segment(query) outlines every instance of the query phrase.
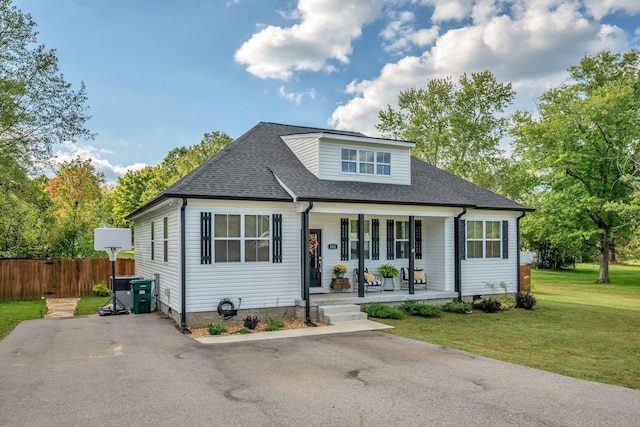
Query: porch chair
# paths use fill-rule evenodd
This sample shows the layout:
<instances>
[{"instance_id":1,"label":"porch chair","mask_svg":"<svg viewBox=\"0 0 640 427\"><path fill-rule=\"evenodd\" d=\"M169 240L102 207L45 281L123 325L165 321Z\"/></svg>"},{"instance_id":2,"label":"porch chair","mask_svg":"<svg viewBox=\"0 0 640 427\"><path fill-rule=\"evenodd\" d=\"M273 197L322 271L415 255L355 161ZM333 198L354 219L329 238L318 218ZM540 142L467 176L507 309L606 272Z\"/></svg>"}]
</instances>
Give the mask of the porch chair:
<instances>
[{"instance_id":1,"label":"porch chair","mask_svg":"<svg viewBox=\"0 0 640 427\"><path fill-rule=\"evenodd\" d=\"M368 291L376 287L381 293L382 289L382 280L378 277L372 273L365 267L364 277L364 281L365 291ZM353 270L354 278L354 287L357 291L358 286L359 272L357 268Z\"/></svg>"},{"instance_id":2,"label":"porch chair","mask_svg":"<svg viewBox=\"0 0 640 427\"><path fill-rule=\"evenodd\" d=\"M414 289L422 289L427 290L427 284L426 277L424 269L415 269L414 272ZM409 276L407 268L401 267L401 289L409 289Z\"/></svg>"}]
</instances>

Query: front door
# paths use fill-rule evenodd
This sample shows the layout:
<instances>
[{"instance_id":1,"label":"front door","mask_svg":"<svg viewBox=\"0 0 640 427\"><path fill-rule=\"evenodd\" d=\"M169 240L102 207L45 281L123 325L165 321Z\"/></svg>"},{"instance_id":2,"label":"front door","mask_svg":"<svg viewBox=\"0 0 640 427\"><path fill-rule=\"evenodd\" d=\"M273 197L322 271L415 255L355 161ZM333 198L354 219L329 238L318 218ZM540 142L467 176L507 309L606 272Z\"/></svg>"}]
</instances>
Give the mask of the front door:
<instances>
[{"instance_id":1,"label":"front door","mask_svg":"<svg viewBox=\"0 0 640 427\"><path fill-rule=\"evenodd\" d=\"M321 230L317 229L310 229L309 234L309 254L310 282L309 287L322 287L321 272Z\"/></svg>"}]
</instances>

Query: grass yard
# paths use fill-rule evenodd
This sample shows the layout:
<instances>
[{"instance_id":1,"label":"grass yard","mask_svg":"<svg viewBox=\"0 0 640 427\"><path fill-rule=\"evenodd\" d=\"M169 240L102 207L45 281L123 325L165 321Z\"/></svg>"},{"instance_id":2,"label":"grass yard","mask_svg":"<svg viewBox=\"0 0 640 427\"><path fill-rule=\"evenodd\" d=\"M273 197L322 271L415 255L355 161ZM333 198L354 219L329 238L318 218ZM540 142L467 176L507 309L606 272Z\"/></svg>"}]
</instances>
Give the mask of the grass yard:
<instances>
[{"instance_id":1,"label":"grass yard","mask_svg":"<svg viewBox=\"0 0 640 427\"><path fill-rule=\"evenodd\" d=\"M47 311L45 301L41 299L36 300L20 301L6 301L0 302L0 340L7 336L18 324L24 320L36 319L41 317L40 310L42 310L45 315Z\"/></svg>"},{"instance_id":2,"label":"grass yard","mask_svg":"<svg viewBox=\"0 0 640 427\"><path fill-rule=\"evenodd\" d=\"M78 302L77 307L78 311L78 315L88 315L97 314L99 309L104 305L109 303L111 301L111 297L105 297L87 296L81 298Z\"/></svg>"},{"instance_id":3,"label":"grass yard","mask_svg":"<svg viewBox=\"0 0 640 427\"><path fill-rule=\"evenodd\" d=\"M592 283L598 278L598 265L579 264L576 269L560 272L532 270L532 291L538 302L533 311L515 310L494 314L481 314L465 315L446 313L437 318L406 317L400 320L379 320L394 327L389 333L466 351L493 358L562 374L568 376L640 389L640 276L640 267L611 265L610 271L611 284L601 285Z\"/></svg>"}]
</instances>

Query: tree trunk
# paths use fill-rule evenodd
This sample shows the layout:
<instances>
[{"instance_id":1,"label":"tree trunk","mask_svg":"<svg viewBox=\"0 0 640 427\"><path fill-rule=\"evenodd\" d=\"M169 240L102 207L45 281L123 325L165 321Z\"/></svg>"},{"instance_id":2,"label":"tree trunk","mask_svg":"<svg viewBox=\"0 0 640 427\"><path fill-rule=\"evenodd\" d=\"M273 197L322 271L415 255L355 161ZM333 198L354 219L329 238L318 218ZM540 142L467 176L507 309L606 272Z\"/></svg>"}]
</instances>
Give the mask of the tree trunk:
<instances>
[{"instance_id":1,"label":"tree trunk","mask_svg":"<svg viewBox=\"0 0 640 427\"><path fill-rule=\"evenodd\" d=\"M610 283L609 274L609 265L610 247L609 230L603 230L603 235L601 243L600 265L599 272L599 278L596 283Z\"/></svg>"}]
</instances>

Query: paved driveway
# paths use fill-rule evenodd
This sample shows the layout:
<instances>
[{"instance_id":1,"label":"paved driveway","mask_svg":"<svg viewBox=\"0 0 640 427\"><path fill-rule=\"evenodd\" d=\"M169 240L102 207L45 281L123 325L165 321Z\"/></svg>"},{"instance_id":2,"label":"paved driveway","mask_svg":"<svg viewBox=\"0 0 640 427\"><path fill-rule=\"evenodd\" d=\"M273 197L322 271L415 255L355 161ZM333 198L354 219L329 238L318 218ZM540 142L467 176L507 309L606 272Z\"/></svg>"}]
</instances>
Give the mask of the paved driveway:
<instances>
[{"instance_id":1,"label":"paved driveway","mask_svg":"<svg viewBox=\"0 0 640 427\"><path fill-rule=\"evenodd\" d=\"M178 332L172 321L155 313L151 314L104 317L95 316L25 321L0 343L0 425L29 426L69 425L98 426L110 425L275 426L481 425L504 426L626 426L637 425L640 418L640 391L577 380L397 337L381 332L364 332L205 346Z\"/></svg>"}]
</instances>

